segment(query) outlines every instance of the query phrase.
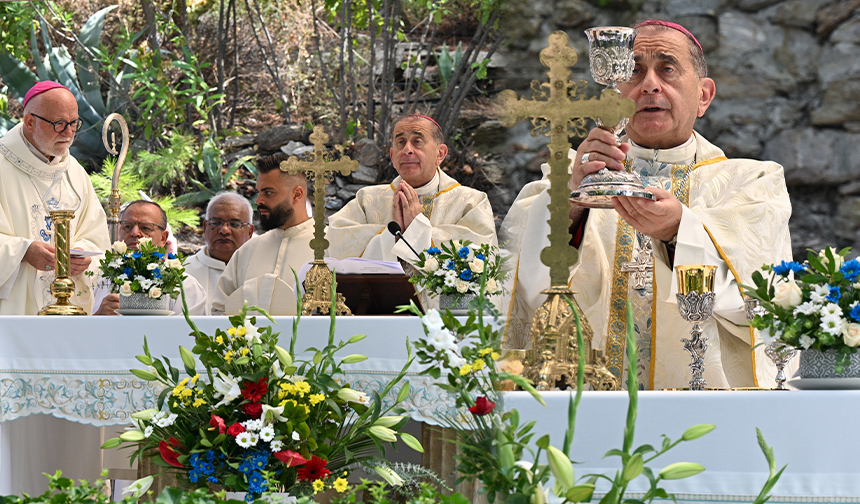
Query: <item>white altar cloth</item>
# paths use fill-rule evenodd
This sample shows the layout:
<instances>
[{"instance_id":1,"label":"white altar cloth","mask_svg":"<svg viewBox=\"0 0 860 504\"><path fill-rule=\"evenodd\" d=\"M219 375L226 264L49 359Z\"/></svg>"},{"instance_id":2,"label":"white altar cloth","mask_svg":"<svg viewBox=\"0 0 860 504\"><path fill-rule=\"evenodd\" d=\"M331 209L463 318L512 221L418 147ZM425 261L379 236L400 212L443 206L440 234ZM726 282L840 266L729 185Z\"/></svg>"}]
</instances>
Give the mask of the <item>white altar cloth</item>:
<instances>
[{"instance_id":1,"label":"white altar cloth","mask_svg":"<svg viewBox=\"0 0 860 504\"><path fill-rule=\"evenodd\" d=\"M156 397L146 382L138 379L128 371L133 368L146 368L133 357L143 353L143 341L146 336L152 356L167 356L175 367L182 369L178 346L194 347L189 327L183 317L44 317L10 316L0 318L0 422L40 413L97 426L128 424L128 416L134 411L154 406ZM377 390L400 371L407 360L406 336L413 340L424 335L420 319L407 316L338 317L334 342L345 340L356 334L368 335L363 341L349 345L338 355L363 354L369 357L365 362L342 366L352 386L364 391ZM404 380L409 382L412 389L405 405L414 419L438 425L438 415L449 410L447 393L433 386L433 378L419 375L422 366L413 364ZM301 318L296 346L298 355L309 359L313 355L301 353L308 347L322 348L327 344L330 318L317 316ZM213 334L216 328L226 329L230 325L226 317L194 317L194 321L202 332ZM288 350L294 317L275 317L277 324L273 330L280 333L280 345ZM402 385L395 385L388 398L395 398ZM257 326L269 325L268 319L257 317Z\"/></svg>"},{"instance_id":2,"label":"white altar cloth","mask_svg":"<svg viewBox=\"0 0 860 504\"><path fill-rule=\"evenodd\" d=\"M773 491L770 503L799 502L860 502L860 469L856 462L859 445L852 430L860 415L860 391L724 391L702 392L676 391L647 391L639 393L639 407L633 447L645 444L661 447L663 433L676 441L688 427L698 424L715 424L717 429L701 438L682 443L648 464L656 472L671 463L683 461L701 463L706 469L702 474L686 479L661 482L663 488L677 496L679 502L751 502L760 491L768 475L767 463L757 443L755 427L760 428L768 444L773 448L778 469L789 464ZM602 473L612 477L620 466L619 457L602 458L609 449L622 447L628 400L627 392L584 392L579 406L571 454L577 479L589 473ZM545 392L546 409L525 393L505 393L504 408L519 410L521 424L538 419L533 440L549 432L553 446L561 448L566 427L569 392ZM641 475L630 484L629 492L645 492L648 487L647 479Z\"/></svg>"}]
</instances>

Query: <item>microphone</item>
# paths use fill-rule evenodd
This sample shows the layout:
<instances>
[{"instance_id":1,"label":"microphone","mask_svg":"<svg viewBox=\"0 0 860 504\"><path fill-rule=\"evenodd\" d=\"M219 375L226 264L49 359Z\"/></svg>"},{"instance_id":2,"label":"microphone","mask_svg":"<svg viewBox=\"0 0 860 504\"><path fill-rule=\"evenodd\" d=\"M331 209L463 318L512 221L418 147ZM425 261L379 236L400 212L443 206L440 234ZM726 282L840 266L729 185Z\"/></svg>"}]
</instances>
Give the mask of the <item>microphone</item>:
<instances>
[{"instance_id":1,"label":"microphone","mask_svg":"<svg viewBox=\"0 0 860 504\"><path fill-rule=\"evenodd\" d=\"M390 233L396 237L402 240L415 255L416 257L420 257L420 254L417 252L415 250L404 237L401 231L400 225L396 221L392 221L388 223L387 228Z\"/></svg>"}]
</instances>

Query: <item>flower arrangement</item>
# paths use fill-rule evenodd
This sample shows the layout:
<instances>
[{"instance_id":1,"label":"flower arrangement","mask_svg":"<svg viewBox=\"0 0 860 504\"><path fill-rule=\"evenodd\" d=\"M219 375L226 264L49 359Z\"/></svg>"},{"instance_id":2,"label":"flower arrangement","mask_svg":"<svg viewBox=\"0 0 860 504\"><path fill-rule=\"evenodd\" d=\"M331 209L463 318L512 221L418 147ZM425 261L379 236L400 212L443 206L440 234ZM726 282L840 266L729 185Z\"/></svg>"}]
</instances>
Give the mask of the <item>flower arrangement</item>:
<instances>
[{"instance_id":1,"label":"flower arrangement","mask_svg":"<svg viewBox=\"0 0 860 504\"><path fill-rule=\"evenodd\" d=\"M712 431L715 426L706 424L689 427L676 441L664 436L661 447L633 445L638 403L637 354L631 309L628 305L627 346L629 402L622 449L612 449L605 455L620 457L622 465L613 478L605 475L589 474L576 479L570 455L576 416L584 384L585 354L581 325L577 318L577 338L579 353L576 396L571 398L567 414L568 428L561 448L552 445L548 434L534 441L533 423L521 425L517 410L500 411L502 380L511 380L545 406L543 399L527 379L510 371L514 366L501 351L501 335L492 319L499 315L481 292L466 322L462 323L451 315L430 310L422 318L426 337L414 343L419 362L429 366L424 372L438 378L444 374L446 382L438 385L455 395L457 408L448 419L447 426L455 430L459 480L480 480L489 502L527 502L545 504L553 493L555 502L591 502L597 479L607 480L611 487L599 502L603 504L619 504L632 501L625 495L630 482L641 475L649 479L649 489L634 501L643 503L672 498L660 485L662 481L690 477L703 471L704 467L697 463L677 462L667 465L660 470L653 470L645 465L681 443L694 440ZM764 504L785 467L777 471L772 450L757 430L759 444L769 464L770 474L754 504ZM484 323L484 313L489 314L490 322ZM420 315L418 308L413 305L410 310ZM544 452L547 463L533 462L541 460ZM551 475L556 484L549 486ZM576 307L568 301L575 314Z\"/></svg>"},{"instance_id":2,"label":"flower arrangement","mask_svg":"<svg viewBox=\"0 0 860 504\"><path fill-rule=\"evenodd\" d=\"M438 247L431 247L420 253L416 264L417 270L409 280L432 295L452 295L458 298L468 293L477 295L480 291L482 275L486 275L485 291L490 294L503 293L502 284L507 276L503 266L507 257L502 257L497 246L486 244L475 244L468 241L453 240L443 243Z\"/></svg>"},{"instance_id":3,"label":"flower arrangement","mask_svg":"<svg viewBox=\"0 0 860 504\"><path fill-rule=\"evenodd\" d=\"M155 246L149 237L142 237L139 241L137 250L130 250L123 241L114 242L110 250L106 251L100 262L102 277L111 287L111 292L118 292L125 297L135 293L143 293L154 299L166 295L174 299L178 296L185 273L182 257L166 252L166 247ZM93 272L89 271L85 273L92 276Z\"/></svg>"},{"instance_id":4,"label":"flower arrangement","mask_svg":"<svg viewBox=\"0 0 860 504\"><path fill-rule=\"evenodd\" d=\"M860 342L860 262L856 259L846 260L850 247L837 252L831 247L818 252L809 249L806 261L802 263L782 261L779 265L764 265L761 272L755 272L752 276L755 287L745 287L746 293L759 301L764 313L757 314L751 322L752 326L759 330L764 344L770 344L776 341L802 349L833 350L837 351L836 372L841 373L850 362L850 355L856 352Z\"/></svg>"},{"instance_id":5,"label":"flower arrangement","mask_svg":"<svg viewBox=\"0 0 860 504\"><path fill-rule=\"evenodd\" d=\"M186 315L196 341L192 350L179 346L186 377L180 377L180 370L172 366L167 358L153 358L145 341L143 355L136 356L148 369L131 370L138 377L162 386L157 407L132 414L137 427L105 443L104 449L127 443L138 445L133 457L153 457L156 464L172 470L191 485L219 485L234 491L246 491L248 502L268 491L287 491L293 496L312 495L330 487L342 493L347 489L346 466L367 461L386 462L376 455L384 452L384 443L402 439L409 447L421 451L421 444L411 435L398 432L408 421L399 405L409 395L409 383L404 383L393 403L383 407L382 398L401 381L412 359L374 398L336 381L335 376L343 376L343 365L364 361L367 357L353 354L339 359L334 355L365 336L357 335L344 342L334 343L332 326L327 347L307 349L314 357L308 361L294 360L299 318L295 321L289 351L277 345L278 337L271 326L257 327L257 318L246 315L253 309L268 316L263 309L246 306L240 314L229 319L232 326L225 331L218 329L213 336L202 333ZM198 374L196 356L205 369Z\"/></svg>"}]
</instances>

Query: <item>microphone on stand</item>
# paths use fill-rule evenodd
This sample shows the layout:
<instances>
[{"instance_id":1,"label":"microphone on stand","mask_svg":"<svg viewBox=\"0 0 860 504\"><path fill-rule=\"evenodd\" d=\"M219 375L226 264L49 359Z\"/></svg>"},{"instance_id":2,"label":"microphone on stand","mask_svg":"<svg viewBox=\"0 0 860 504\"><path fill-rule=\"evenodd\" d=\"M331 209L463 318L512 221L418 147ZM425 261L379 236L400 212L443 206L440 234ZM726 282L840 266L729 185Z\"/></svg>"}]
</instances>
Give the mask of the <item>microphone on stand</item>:
<instances>
[{"instance_id":1,"label":"microphone on stand","mask_svg":"<svg viewBox=\"0 0 860 504\"><path fill-rule=\"evenodd\" d=\"M396 221L392 221L388 223L387 228L389 232L397 238L401 239L415 255L416 257L420 257L420 256L404 237L401 231L400 225Z\"/></svg>"}]
</instances>

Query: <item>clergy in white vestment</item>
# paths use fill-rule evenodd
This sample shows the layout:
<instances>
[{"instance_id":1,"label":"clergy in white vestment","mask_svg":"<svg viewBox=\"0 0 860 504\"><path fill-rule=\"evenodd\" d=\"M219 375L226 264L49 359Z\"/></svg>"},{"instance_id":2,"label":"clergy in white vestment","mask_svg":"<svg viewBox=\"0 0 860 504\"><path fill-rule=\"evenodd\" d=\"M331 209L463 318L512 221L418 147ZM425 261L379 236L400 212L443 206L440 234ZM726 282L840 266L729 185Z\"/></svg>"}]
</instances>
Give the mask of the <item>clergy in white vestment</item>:
<instances>
[{"instance_id":1,"label":"clergy in white vestment","mask_svg":"<svg viewBox=\"0 0 860 504\"><path fill-rule=\"evenodd\" d=\"M393 165L399 175L389 184L365 187L358 191L355 198L342 209L330 217L326 235L330 245L328 252L330 256L339 259L358 257L375 260L396 261L398 257L409 261L417 259L404 241L418 252L452 239L469 240L475 243L497 243L493 211L485 193L461 185L438 167L448 153L440 126L429 117L418 115L407 115L395 123L390 154ZM388 223L393 221L400 226L404 240L396 240L387 230Z\"/></svg>"},{"instance_id":2,"label":"clergy in white vestment","mask_svg":"<svg viewBox=\"0 0 860 504\"><path fill-rule=\"evenodd\" d=\"M280 163L288 159L287 155L278 154L257 160L258 173L256 187L258 192L256 201L260 216L260 224L265 233L251 240L236 251L221 276L212 303L212 315L224 314L229 297L242 289L244 299L268 299L272 292L261 292L262 279L279 280L295 288L294 269L297 273L304 264L314 259L314 253L309 245L314 233L313 220L307 212L307 182L302 174L292 175L280 169ZM295 306L279 306L273 308L278 312L285 309L295 313ZM266 289L273 290L273 284L268 281Z\"/></svg>"},{"instance_id":3,"label":"clergy in white vestment","mask_svg":"<svg viewBox=\"0 0 860 504\"><path fill-rule=\"evenodd\" d=\"M136 200L127 204L120 215L118 237L121 241L125 242L129 249L136 249L141 238L146 237L150 238L155 246L164 247L168 237L166 213L157 203L145 200ZM189 314L194 315L205 315L208 301L205 290L193 276L187 275L182 283ZM110 292L108 287L101 285L95 289L95 295L98 308L93 315L119 315L115 312L119 307L119 294ZM183 304L181 295L177 295L176 299L170 298L169 303L169 309L173 311L175 315L183 315Z\"/></svg>"},{"instance_id":4,"label":"clergy in white vestment","mask_svg":"<svg viewBox=\"0 0 860 504\"><path fill-rule=\"evenodd\" d=\"M625 373L626 301L632 300L639 360L638 378L644 388L688 387L690 358L679 338L688 337L691 325L680 317L675 297L677 289L673 266L687 264L717 265L715 315L702 325L710 345L705 356L705 378L709 387L774 386L775 367L759 347L752 351L761 338L745 324L744 305L739 284L751 285L751 275L763 265L792 259L788 223L791 207L781 166L773 162L726 158L723 152L692 129L696 119L705 113L717 90L714 81L709 79L702 49L693 35L678 24L651 20L637 25L639 32L635 42L635 68L631 81L618 86L622 96L634 99L636 107L623 142L617 146L614 135L595 127L571 157L570 190L576 189L584 176L604 168L634 171L657 197L657 201L619 196L613 200L613 209L588 209L572 204L570 209L572 244L578 251L578 262L570 269L570 285L595 334L593 347L605 351L612 372ZM516 258L517 272L506 335L508 348L525 348L534 312L547 297L539 293L550 286L549 269L540 262L539 252L548 245L547 179L526 185L512 206L502 226L502 237L509 239ZM634 260L650 263L641 289L622 269Z\"/></svg>"},{"instance_id":5,"label":"clergy in white vestment","mask_svg":"<svg viewBox=\"0 0 860 504\"><path fill-rule=\"evenodd\" d=\"M49 288L55 278L54 267L53 225L43 198L56 177L67 177L82 201L69 225L71 247L93 252L102 252L110 246L105 214L84 168L68 153L80 123L76 100L67 88L47 80L38 84L26 95L23 120L0 139L0 256L0 315L36 315L42 307L55 302ZM93 297L83 274L88 268L96 269L97 265L90 257L72 257L70 261L70 273L78 288L69 301L90 313L93 307Z\"/></svg>"},{"instance_id":6,"label":"clergy in white vestment","mask_svg":"<svg viewBox=\"0 0 860 504\"><path fill-rule=\"evenodd\" d=\"M206 292L208 300L206 314L211 314L210 304L218 287L218 281L226 266L238 248L243 246L254 234L253 217L253 210L247 199L235 192L219 192L208 203L203 224L205 244L196 254L186 258L184 265L186 273L198 280Z\"/></svg>"},{"instance_id":7,"label":"clergy in white vestment","mask_svg":"<svg viewBox=\"0 0 860 504\"><path fill-rule=\"evenodd\" d=\"M106 217L84 168L68 153L80 124L77 101L69 90L56 82L44 81L37 84L26 93L23 104L24 119L0 140L0 315L36 315L41 308L55 301L48 288L54 279L55 254L52 239L54 230L43 197L57 175L67 178L82 201L70 223L70 247L101 253L110 246ZM0 495L20 494L23 490L35 496L47 489L47 480L41 473L63 469L64 475L71 478L98 478L102 464L100 429L43 415L32 415L25 418L0 423ZM83 271L97 269L98 263L89 257L74 257L70 258L70 273L78 288L69 301L90 313L93 307L92 291L84 288L88 283Z\"/></svg>"}]
</instances>

